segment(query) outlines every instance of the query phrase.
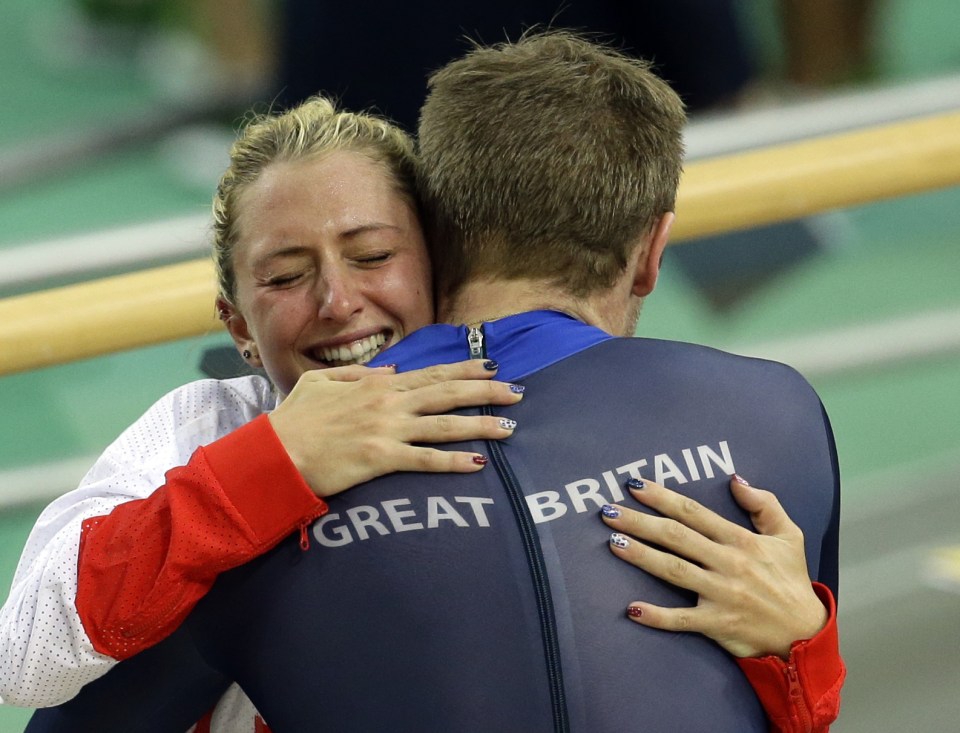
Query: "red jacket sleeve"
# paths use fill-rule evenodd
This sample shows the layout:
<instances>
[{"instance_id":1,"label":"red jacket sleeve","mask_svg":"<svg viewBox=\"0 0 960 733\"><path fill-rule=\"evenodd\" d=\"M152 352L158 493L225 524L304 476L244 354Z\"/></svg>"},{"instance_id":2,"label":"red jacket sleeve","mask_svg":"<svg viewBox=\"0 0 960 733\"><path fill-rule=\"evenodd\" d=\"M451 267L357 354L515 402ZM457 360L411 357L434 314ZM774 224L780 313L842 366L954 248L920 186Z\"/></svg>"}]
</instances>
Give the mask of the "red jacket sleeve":
<instances>
[{"instance_id":1,"label":"red jacket sleeve","mask_svg":"<svg viewBox=\"0 0 960 733\"><path fill-rule=\"evenodd\" d=\"M81 536L76 605L82 624L97 651L121 660L157 643L175 630L212 584L219 573L242 564L272 548L296 529L327 512L327 504L313 494L287 455L266 416L261 416L230 434L196 451L186 465L166 472L166 483L145 499L131 501L115 508L110 514L85 520Z\"/></svg>"},{"instance_id":2,"label":"red jacket sleeve","mask_svg":"<svg viewBox=\"0 0 960 733\"><path fill-rule=\"evenodd\" d=\"M818 634L809 640L797 642L791 648L790 658L786 661L776 656L738 659L738 663L754 688L771 722L771 733L826 733L839 714L840 692L846 672L840 653L836 617L836 603L828 587L814 582L814 589L828 610L829 617L826 625Z\"/></svg>"}]
</instances>

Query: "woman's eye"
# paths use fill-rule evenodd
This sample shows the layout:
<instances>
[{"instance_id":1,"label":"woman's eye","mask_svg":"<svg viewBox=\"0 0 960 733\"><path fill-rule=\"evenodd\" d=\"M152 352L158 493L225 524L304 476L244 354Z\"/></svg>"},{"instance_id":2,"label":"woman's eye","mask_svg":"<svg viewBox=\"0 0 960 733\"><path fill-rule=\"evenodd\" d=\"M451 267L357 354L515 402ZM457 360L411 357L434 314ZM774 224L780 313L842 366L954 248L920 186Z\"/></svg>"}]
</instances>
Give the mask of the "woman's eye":
<instances>
[{"instance_id":1,"label":"woman's eye","mask_svg":"<svg viewBox=\"0 0 960 733\"><path fill-rule=\"evenodd\" d=\"M356 257L357 262L363 265L376 265L387 261L391 255L387 252L380 252Z\"/></svg>"},{"instance_id":2,"label":"woman's eye","mask_svg":"<svg viewBox=\"0 0 960 733\"><path fill-rule=\"evenodd\" d=\"M298 280L301 276L298 272L294 274L279 275L271 277L266 280L266 285L274 287L281 287L292 284Z\"/></svg>"}]
</instances>

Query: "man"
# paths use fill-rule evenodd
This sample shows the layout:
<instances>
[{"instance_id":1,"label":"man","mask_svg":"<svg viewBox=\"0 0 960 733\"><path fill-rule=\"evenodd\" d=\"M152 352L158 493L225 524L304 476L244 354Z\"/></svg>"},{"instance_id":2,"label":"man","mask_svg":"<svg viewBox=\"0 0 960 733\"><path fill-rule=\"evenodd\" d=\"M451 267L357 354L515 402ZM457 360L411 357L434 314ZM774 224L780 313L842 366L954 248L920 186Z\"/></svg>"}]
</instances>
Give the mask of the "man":
<instances>
[{"instance_id":1,"label":"man","mask_svg":"<svg viewBox=\"0 0 960 733\"><path fill-rule=\"evenodd\" d=\"M681 160L682 104L644 65L565 34L545 34L491 49L479 49L435 74L421 120L423 198L435 248L439 325L420 330L380 357L404 369L473 357L498 361L500 378L526 385L526 399L502 412L519 423L504 445L470 446L490 455L494 470L462 475L396 474L330 499L330 512L310 528L307 540L295 536L248 564L224 574L177 634L191 636L203 666L240 683L275 733L303 730L738 731L822 729L834 715L843 665L831 655L838 521L837 467L829 426L813 390L789 368L684 344L617 337L633 334L642 299L653 290L670 225ZM736 471L777 489L780 503L736 480L732 497L726 479ZM601 508L614 528L617 562L602 549L610 533L594 515ZM777 571L760 585L761 567ZM806 573L826 586L812 591ZM300 490L280 483L272 491Z\"/></svg>"},{"instance_id":2,"label":"man","mask_svg":"<svg viewBox=\"0 0 960 733\"><path fill-rule=\"evenodd\" d=\"M804 635L752 641L748 629L723 639L723 623L688 608L730 577L694 578L740 538L729 528L751 526L726 489L726 476L737 470L779 490L780 500L806 537L806 566L813 577L836 589L837 473L831 436L818 399L803 380L784 367L681 344L612 338L633 333L642 299L653 290L670 225L681 160L682 105L669 88L640 63L564 34L549 34L469 54L435 74L420 123L423 199L434 245L439 325L420 330L383 356L404 369L471 356L498 361L500 378L525 384L525 401L504 411L520 425L512 438L489 449L496 470L461 476L393 475L332 499L329 514L311 527L311 548L302 553L296 537L244 567L225 573L187 622L205 660L243 686L273 730L453 730L768 730L768 717L730 653L743 646L747 656L788 655L792 643L814 637L828 616L804 577L794 605L780 610L783 621L799 615ZM605 504L632 504L620 487L630 478L668 484L731 521L698 525L711 537L676 545L667 530L639 520L639 534L694 561L658 568L653 549L637 571L598 552L607 534L591 514ZM612 589L632 585L653 625L708 633L671 634L631 624ZM669 494L652 484L635 496L651 506L678 515ZM737 498L759 518L775 511L763 498ZM797 672L781 663L780 680ZM737 609L717 601L727 619ZM694 546L716 541L716 551Z\"/></svg>"}]
</instances>

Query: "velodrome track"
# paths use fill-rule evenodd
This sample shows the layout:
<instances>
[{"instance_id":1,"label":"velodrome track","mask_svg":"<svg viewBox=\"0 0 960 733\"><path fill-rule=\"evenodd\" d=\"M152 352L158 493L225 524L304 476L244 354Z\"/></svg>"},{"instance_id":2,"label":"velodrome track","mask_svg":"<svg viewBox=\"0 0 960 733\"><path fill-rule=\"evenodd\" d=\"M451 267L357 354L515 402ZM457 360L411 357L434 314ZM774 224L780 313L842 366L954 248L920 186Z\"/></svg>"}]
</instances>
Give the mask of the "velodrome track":
<instances>
[{"instance_id":1,"label":"velodrome track","mask_svg":"<svg viewBox=\"0 0 960 733\"><path fill-rule=\"evenodd\" d=\"M664 276L640 323L643 334L699 342L782 359L799 367L817 387L834 422L845 481L840 618L843 650L851 671L838 731L960 731L960 648L960 594L936 587L925 573L930 549L960 542L960 358L949 344L960 332L960 253L960 190L950 189L828 214L813 220L829 247L759 290L735 309L720 315L708 307L669 253ZM199 375L197 366L203 347L224 342L217 334L0 378L0 586L7 588L20 547L44 500L72 486L95 454L162 392ZM169 133L158 142L134 145L58 175L0 190L0 256L21 247L115 227L204 217L212 183L185 174L181 155L192 139L216 139L216 131L191 127L192 137ZM20 29L0 50L10 102L0 113L0 143L6 151L41 134L64 135L148 111L156 100L133 75L117 68L64 72L49 65L25 70L23 64L55 3L10 0L0 12L1 35ZM895 31L918 33L915 44L900 39L895 46L931 55L930 43L937 35L915 18ZM0 733L20 731L29 712L0 707ZM938 24L949 28L957 13L946 7Z\"/></svg>"},{"instance_id":2,"label":"velodrome track","mask_svg":"<svg viewBox=\"0 0 960 733\"><path fill-rule=\"evenodd\" d=\"M960 666L957 661L957 640L960 636L960 583L951 591L943 589L928 573L931 548L960 543L960 496L956 464L944 471L925 473L920 469L898 477L894 474L877 475L870 480L885 483L894 477L900 481L887 496L849 507L842 526L840 626L842 650L849 669L840 721L831 729L843 733L864 733L876 731L957 731L960 718Z\"/></svg>"}]
</instances>

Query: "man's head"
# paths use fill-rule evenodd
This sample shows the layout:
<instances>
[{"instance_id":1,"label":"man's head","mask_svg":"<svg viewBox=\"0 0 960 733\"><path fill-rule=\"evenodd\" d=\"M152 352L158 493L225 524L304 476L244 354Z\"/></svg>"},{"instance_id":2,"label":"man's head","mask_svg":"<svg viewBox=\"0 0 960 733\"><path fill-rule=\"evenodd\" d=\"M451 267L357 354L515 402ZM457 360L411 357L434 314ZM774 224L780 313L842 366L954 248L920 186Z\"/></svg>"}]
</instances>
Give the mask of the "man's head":
<instances>
[{"instance_id":1,"label":"man's head","mask_svg":"<svg viewBox=\"0 0 960 733\"><path fill-rule=\"evenodd\" d=\"M670 87L650 70L649 64L566 32L547 32L488 48L477 48L433 74L420 122L421 190L434 258L437 293L442 297L453 295L467 280L549 280L579 298L611 286L627 265L630 254L662 216L673 209L682 163L683 103Z\"/></svg>"}]
</instances>

